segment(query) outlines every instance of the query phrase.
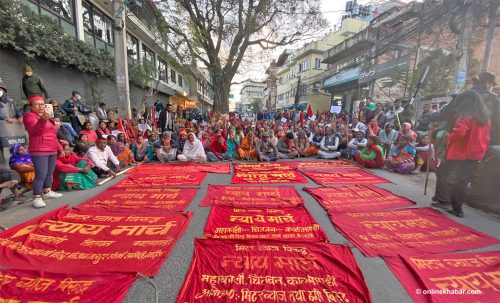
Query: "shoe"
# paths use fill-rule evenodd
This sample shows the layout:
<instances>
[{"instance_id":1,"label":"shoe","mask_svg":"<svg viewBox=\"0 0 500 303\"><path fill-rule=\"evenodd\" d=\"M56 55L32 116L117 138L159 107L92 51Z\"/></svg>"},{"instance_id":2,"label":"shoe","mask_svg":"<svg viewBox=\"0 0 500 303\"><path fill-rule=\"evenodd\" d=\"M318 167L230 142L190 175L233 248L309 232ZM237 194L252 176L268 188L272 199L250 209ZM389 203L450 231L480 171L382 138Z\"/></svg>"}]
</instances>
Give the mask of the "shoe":
<instances>
[{"instance_id":1,"label":"shoe","mask_svg":"<svg viewBox=\"0 0 500 303\"><path fill-rule=\"evenodd\" d=\"M431 207L443 209L447 209L448 207L448 205L446 204L444 204L440 202L433 202L429 205L431 205Z\"/></svg>"},{"instance_id":2,"label":"shoe","mask_svg":"<svg viewBox=\"0 0 500 303\"><path fill-rule=\"evenodd\" d=\"M448 213L452 214L460 218L464 218L464 213L463 211L449 210L448 209Z\"/></svg>"},{"instance_id":3,"label":"shoe","mask_svg":"<svg viewBox=\"0 0 500 303\"><path fill-rule=\"evenodd\" d=\"M47 191L49 192L43 194L43 197L47 199L57 199L62 197L63 195L64 194L57 193L51 190Z\"/></svg>"},{"instance_id":4,"label":"shoe","mask_svg":"<svg viewBox=\"0 0 500 303\"><path fill-rule=\"evenodd\" d=\"M5 210L15 206L19 204L15 199L11 197L12 198L5 198L0 205L0 209L3 210Z\"/></svg>"},{"instance_id":5,"label":"shoe","mask_svg":"<svg viewBox=\"0 0 500 303\"><path fill-rule=\"evenodd\" d=\"M33 206L36 208L42 208L46 206L46 204L41 197L35 197L34 199L33 197L32 203L33 201Z\"/></svg>"}]
</instances>

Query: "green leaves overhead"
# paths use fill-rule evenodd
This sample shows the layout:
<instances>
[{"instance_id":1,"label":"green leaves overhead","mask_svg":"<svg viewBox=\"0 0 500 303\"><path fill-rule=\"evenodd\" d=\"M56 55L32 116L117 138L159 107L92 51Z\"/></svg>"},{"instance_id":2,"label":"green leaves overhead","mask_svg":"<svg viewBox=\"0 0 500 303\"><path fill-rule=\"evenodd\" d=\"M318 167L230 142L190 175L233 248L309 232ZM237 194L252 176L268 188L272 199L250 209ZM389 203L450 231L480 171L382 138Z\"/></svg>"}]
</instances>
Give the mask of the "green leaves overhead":
<instances>
[{"instance_id":1,"label":"green leaves overhead","mask_svg":"<svg viewBox=\"0 0 500 303\"><path fill-rule=\"evenodd\" d=\"M95 75L110 78L114 76L113 58L105 51L92 46L65 34L63 30L57 22L46 16L40 15L24 5L20 5L17 1L12 1L0 0L0 7L0 47L7 48L12 48L20 52L29 58L42 58L56 63L64 67L75 68L83 72L87 72Z\"/></svg>"}]
</instances>

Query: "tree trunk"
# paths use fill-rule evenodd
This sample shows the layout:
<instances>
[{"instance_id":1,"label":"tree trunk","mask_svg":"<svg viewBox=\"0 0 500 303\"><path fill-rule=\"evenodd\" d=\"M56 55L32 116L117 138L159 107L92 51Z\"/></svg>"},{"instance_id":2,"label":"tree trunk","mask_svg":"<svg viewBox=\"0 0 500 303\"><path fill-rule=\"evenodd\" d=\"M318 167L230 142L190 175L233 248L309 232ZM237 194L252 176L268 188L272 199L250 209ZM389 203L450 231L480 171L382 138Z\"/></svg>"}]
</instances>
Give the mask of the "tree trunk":
<instances>
[{"instance_id":1,"label":"tree trunk","mask_svg":"<svg viewBox=\"0 0 500 303\"><path fill-rule=\"evenodd\" d=\"M214 77L214 104L213 108L214 112L222 113L224 114L229 112L229 97L231 82L232 79L228 79L225 75L220 77Z\"/></svg>"}]
</instances>

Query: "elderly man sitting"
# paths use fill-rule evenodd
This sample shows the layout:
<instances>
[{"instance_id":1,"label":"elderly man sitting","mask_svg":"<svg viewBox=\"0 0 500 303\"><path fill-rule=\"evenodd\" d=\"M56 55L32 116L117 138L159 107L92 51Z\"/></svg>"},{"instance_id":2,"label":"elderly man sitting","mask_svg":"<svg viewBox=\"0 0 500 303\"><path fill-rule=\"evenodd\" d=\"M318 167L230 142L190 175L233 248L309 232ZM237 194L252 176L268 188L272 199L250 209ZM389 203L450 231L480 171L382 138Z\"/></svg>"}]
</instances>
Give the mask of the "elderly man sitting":
<instances>
[{"instance_id":1,"label":"elderly man sitting","mask_svg":"<svg viewBox=\"0 0 500 303\"><path fill-rule=\"evenodd\" d=\"M259 161L263 161L267 162L274 161L278 160L280 158L279 153L277 148L269 139L269 133L265 132L264 132L261 139L257 141L256 146L256 150L257 156Z\"/></svg>"},{"instance_id":2,"label":"elderly man sitting","mask_svg":"<svg viewBox=\"0 0 500 303\"><path fill-rule=\"evenodd\" d=\"M277 147L278 151L280 154L280 158L285 158L292 159L298 157L298 153L294 140L294 136L293 132L287 132L286 135L281 137L278 141Z\"/></svg>"},{"instance_id":3,"label":"elderly man sitting","mask_svg":"<svg viewBox=\"0 0 500 303\"><path fill-rule=\"evenodd\" d=\"M120 166L120 162L113 153L111 149L107 144L107 140L103 138L99 138L96 143L96 145L89 148L85 156L93 162L95 166L91 170L100 178L108 177L108 174L112 176L116 176L116 172L109 167L108 164L109 162L114 165L116 171L118 171Z\"/></svg>"},{"instance_id":4,"label":"elderly man sitting","mask_svg":"<svg viewBox=\"0 0 500 303\"><path fill-rule=\"evenodd\" d=\"M320 145L320 151L318 151L318 158L328 159L332 159L337 158L341 156L341 154L338 150L339 142L339 137L337 137L334 133L334 132L333 128L328 128L325 135L322 139Z\"/></svg>"}]
</instances>

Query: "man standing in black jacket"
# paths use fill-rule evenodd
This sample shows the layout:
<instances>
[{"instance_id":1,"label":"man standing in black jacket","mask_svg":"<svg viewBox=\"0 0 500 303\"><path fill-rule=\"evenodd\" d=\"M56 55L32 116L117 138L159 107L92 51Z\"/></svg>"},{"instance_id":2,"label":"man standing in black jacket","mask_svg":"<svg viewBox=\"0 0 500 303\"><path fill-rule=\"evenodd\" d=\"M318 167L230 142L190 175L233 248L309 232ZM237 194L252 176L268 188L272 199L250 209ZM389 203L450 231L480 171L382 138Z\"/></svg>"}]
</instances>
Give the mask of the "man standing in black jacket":
<instances>
[{"instance_id":1,"label":"man standing in black jacket","mask_svg":"<svg viewBox=\"0 0 500 303\"><path fill-rule=\"evenodd\" d=\"M177 131L177 124L175 121L175 114L172 109L174 109L173 108L172 104L167 104L165 109L164 109L160 112L159 121L158 120L160 129L161 128L162 132L169 131L173 133L172 136L175 140L176 139L175 135Z\"/></svg>"},{"instance_id":2,"label":"man standing in black jacket","mask_svg":"<svg viewBox=\"0 0 500 303\"><path fill-rule=\"evenodd\" d=\"M22 88L25 95L29 102L31 97L36 97L40 96L41 97L45 96L45 100L49 98L49 95L46 89L41 80L37 75L33 75L33 70L29 65L25 65L23 68L24 75L22 79Z\"/></svg>"}]
</instances>

